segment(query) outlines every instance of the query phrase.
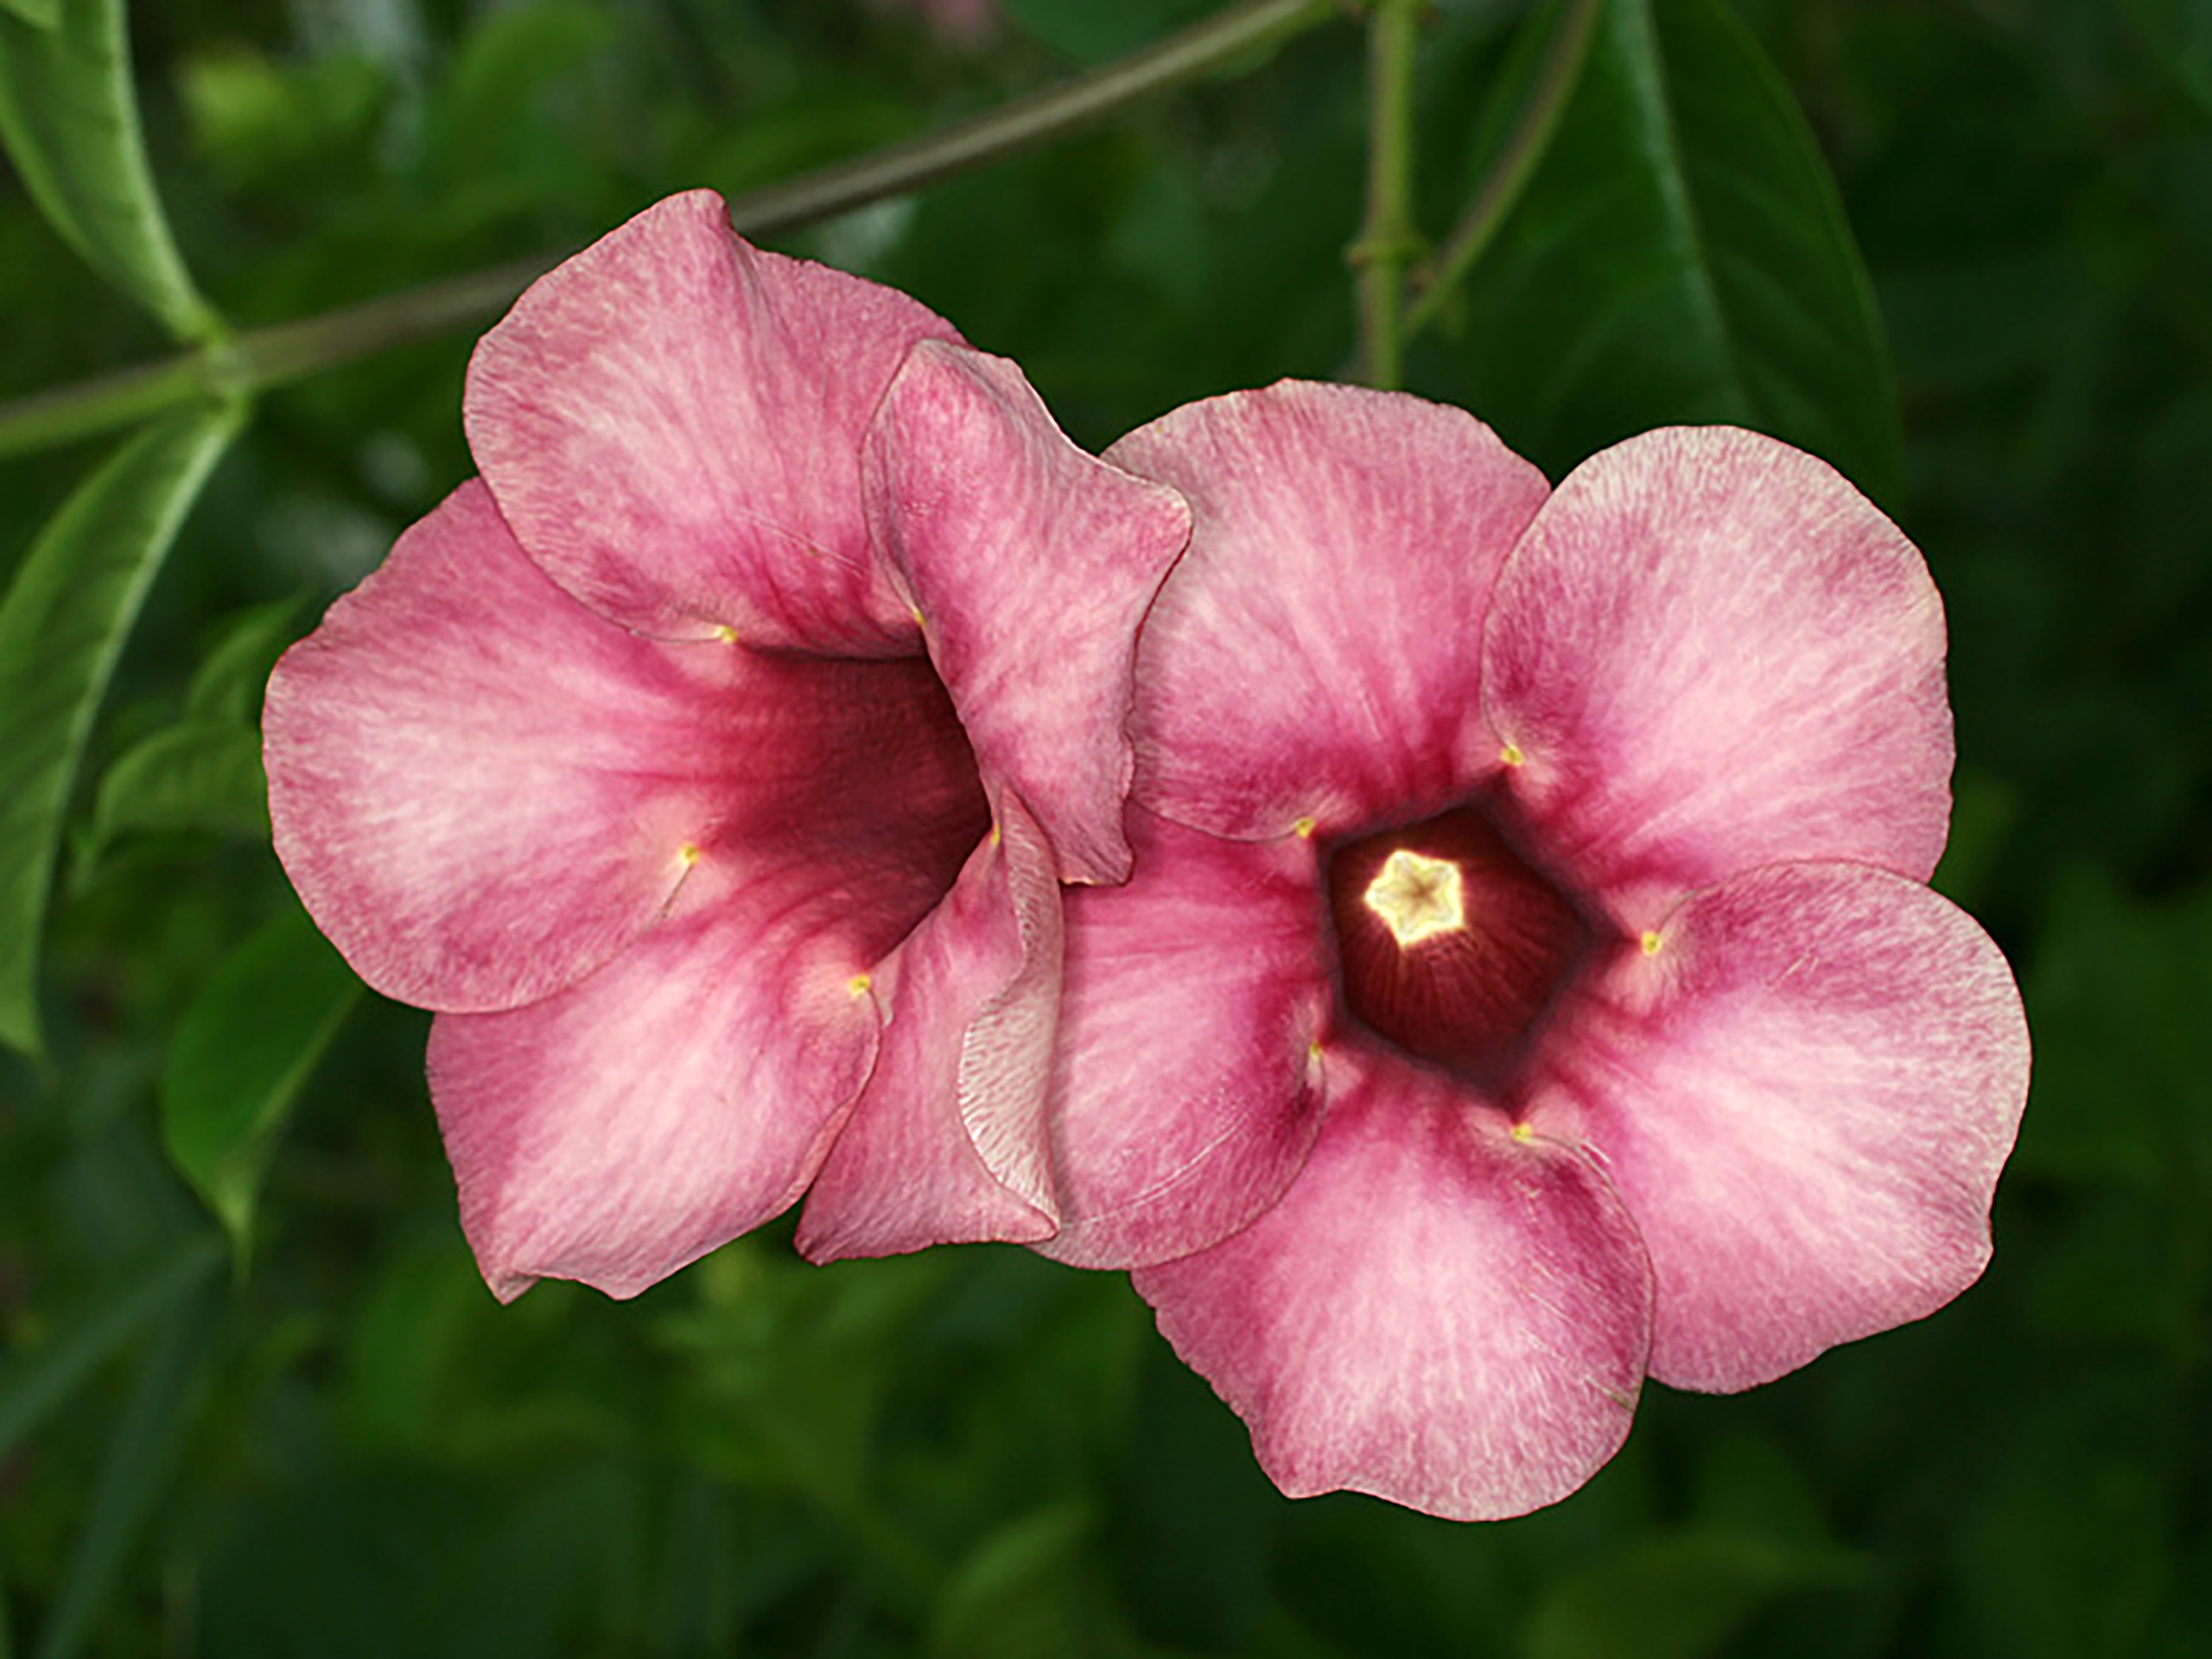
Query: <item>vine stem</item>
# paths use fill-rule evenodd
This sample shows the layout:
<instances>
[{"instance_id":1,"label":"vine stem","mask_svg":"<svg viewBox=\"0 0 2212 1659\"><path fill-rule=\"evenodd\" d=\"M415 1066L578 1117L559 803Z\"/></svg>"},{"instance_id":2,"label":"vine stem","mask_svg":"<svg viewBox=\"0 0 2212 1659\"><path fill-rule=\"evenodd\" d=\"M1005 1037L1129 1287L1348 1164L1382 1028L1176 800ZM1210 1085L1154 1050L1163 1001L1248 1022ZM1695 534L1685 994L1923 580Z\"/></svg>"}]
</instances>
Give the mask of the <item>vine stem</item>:
<instances>
[{"instance_id":1,"label":"vine stem","mask_svg":"<svg viewBox=\"0 0 2212 1659\"><path fill-rule=\"evenodd\" d=\"M1587 60L1601 0L1568 0L1547 48L1533 88L1502 149L1484 175L1466 212L1434 257L1415 269L1409 276L1415 299L1403 323L1407 338L1431 323L1487 248L1520 196L1549 146Z\"/></svg>"},{"instance_id":2,"label":"vine stem","mask_svg":"<svg viewBox=\"0 0 2212 1659\"><path fill-rule=\"evenodd\" d=\"M1347 254L1356 273L1359 378L1370 386L1389 390L1401 385L1405 334L1402 315L1407 272L1422 251L1413 210L1414 69L1421 0L1375 0L1369 22L1370 124L1366 211L1359 235Z\"/></svg>"},{"instance_id":3,"label":"vine stem","mask_svg":"<svg viewBox=\"0 0 2212 1659\"><path fill-rule=\"evenodd\" d=\"M1145 99L1265 51L1341 13L1338 0L1244 0L1147 48L923 138L896 143L736 198L729 203L732 226L749 235L764 235L827 219L874 200L909 194L964 171L1067 136ZM0 404L0 458L48 448L139 420L197 398L246 396L493 316L572 249L493 266L306 319L243 332L194 352Z\"/></svg>"}]
</instances>

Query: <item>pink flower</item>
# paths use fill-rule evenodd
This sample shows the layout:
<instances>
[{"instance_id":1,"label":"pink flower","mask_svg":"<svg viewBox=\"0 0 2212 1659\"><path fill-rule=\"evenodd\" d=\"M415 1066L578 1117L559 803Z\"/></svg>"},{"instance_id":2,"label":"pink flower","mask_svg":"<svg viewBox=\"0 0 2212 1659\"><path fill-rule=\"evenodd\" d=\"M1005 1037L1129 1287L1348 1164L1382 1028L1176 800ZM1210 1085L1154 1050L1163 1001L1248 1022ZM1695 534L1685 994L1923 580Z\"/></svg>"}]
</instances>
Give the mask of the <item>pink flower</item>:
<instances>
[{"instance_id":1,"label":"pink flower","mask_svg":"<svg viewBox=\"0 0 2212 1659\"><path fill-rule=\"evenodd\" d=\"M472 1247L503 1299L552 1275L627 1296L813 1192L801 1230L817 1253L911 1248L947 1236L1037 1237L1048 1230L1039 1116L1060 969L1060 880L1121 880L1130 865L1121 813L1132 763L1124 729L1135 625L1188 534L1182 502L1076 451L1012 365L967 349L947 323L896 291L751 248L730 233L721 200L703 191L664 201L543 279L481 343L471 365L464 418L482 480L463 485L282 662L270 690L264 729L276 849L310 912L370 985L435 1011L428 1068Z\"/></svg>"},{"instance_id":2,"label":"pink flower","mask_svg":"<svg viewBox=\"0 0 2212 1659\"><path fill-rule=\"evenodd\" d=\"M1987 1208L2024 1101L2028 1039L2006 963L1970 919L1924 887L1946 837L1951 747L1940 602L1919 556L1889 522L1824 464L1769 439L1727 428L1657 431L1593 457L1555 490L1465 414L1402 396L1287 383L1188 406L1122 441L1107 458L1181 490L1195 508L1194 541L1150 614L1139 657L1131 884L1071 896L1052 1117L1058 1234L1038 1248L1079 1265L1128 1266L1173 1345L1248 1421L1263 1466L1293 1496L1350 1487L1453 1518L1507 1516L1560 1498L1590 1477L1624 1439L1643 1379L1723 1391L1771 1380L1838 1344L1927 1314L1975 1279L1989 1255Z\"/></svg>"}]
</instances>

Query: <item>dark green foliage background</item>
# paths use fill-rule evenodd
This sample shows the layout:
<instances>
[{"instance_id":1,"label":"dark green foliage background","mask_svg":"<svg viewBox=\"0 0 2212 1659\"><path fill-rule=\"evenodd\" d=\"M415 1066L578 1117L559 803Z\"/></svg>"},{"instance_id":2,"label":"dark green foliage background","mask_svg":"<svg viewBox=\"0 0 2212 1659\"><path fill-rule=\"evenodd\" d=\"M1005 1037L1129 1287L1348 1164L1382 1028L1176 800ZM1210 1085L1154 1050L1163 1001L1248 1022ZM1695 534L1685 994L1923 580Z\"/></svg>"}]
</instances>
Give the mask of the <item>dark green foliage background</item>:
<instances>
[{"instance_id":1,"label":"dark green foliage background","mask_svg":"<svg viewBox=\"0 0 2212 1659\"><path fill-rule=\"evenodd\" d=\"M1608 7L1583 86L1513 219L1412 355L1416 389L1471 406L1557 476L1596 446L1668 420L1747 420L1821 449L1862 480L1923 546L1948 601L1961 758L1955 841L1938 884L1985 919L2018 969L2038 1048L2035 1087L1986 1280L1948 1311L1736 1399L1648 1391L1630 1447L1579 1496L1518 1522L1455 1527L1350 1496L1288 1503L1255 1471L1240 1427L1166 1351L1126 1282L988 1248L811 1270L771 1228L626 1305L560 1283L498 1308L467 1257L419 1072L423 1017L355 993L300 925L238 760L267 661L469 469L457 419L465 338L407 347L268 396L198 504L150 599L93 734L49 919L41 1064L0 1056L0 1655L1407 1656L2195 1656L2212 1637L2212 6L2202 0L1661 0ZM1202 14L1185 0L1021 0L980 50L934 41L901 17L830 0L149 0L131 21L149 143L188 267L234 323L277 322L498 259L581 243L675 188L744 189L973 111ZM1344 23L1084 137L780 242L904 286L1027 370L1073 435L1093 448L1188 397L1347 365L1364 127L1359 37ZM0 400L118 368L165 349L152 322L92 278L0 170ZM1420 174L1425 230L1449 229L1529 76L1522 6L1458 0L1434 7L1422 50ZM0 571L112 444L0 462ZM1636 168L1659 135L1680 150L1688 219ZM234 1260L201 1192L252 1238Z\"/></svg>"}]
</instances>

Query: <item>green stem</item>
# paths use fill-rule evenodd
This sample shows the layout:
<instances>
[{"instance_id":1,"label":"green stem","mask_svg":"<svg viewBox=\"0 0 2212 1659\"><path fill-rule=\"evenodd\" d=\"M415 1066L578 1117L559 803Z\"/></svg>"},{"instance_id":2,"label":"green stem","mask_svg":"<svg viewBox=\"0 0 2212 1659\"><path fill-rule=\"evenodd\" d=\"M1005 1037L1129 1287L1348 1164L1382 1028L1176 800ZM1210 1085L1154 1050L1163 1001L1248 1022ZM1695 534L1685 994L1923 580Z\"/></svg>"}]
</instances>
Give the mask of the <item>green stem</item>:
<instances>
[{"instance_id":1,"label":"green stem","mask_svg":"<svg viewBox=\"0 0 2212 1659\"><path fill-rule=\"evenodd\" d=\"M1145 99L1264 51L1339 14L1336 0L1243 0L1152 46L925 138L898 143L736 198L729 204L732 224L747 234L763 235L824 219L877 200L909 194L988 162L1057 140ZM0 404L0 458L52 448L200 397L251 394L491 317L570 251L562 250L423 286L308 319L246 331L209 348Z\"/></svg>"},{"instance_id":2,"label":"green stem","mask_svg":"<svg viewBox=\"0 0 2212 1659\"><path fill-rule=\"evenodd\" d=\"M1410 337L1432 322L1488 247L1546 153L1586 61L1601 0L1567 0L1529 97L1506 141L1481 181L1468 210L1433 259L1411 274L1416 298L1405 321L1405 333Z\"/></svg>"},{"instance_id":3,"label":"green stem","mask_svg":"<svg viewBox=\"0 0 2212 1659\"><path fill-rule=\"evenodd\" d=\"M1357 273L1359 376L1371 387L1395 388L1402 382L1404 332L1401 320L1406 272L1421 251L1412 203L1414 142L1414 71L1421 0L1376 0L1370 21L1370 135L1366 213L1358 238L1347 255Z\"/></svg>"}]
</instances>

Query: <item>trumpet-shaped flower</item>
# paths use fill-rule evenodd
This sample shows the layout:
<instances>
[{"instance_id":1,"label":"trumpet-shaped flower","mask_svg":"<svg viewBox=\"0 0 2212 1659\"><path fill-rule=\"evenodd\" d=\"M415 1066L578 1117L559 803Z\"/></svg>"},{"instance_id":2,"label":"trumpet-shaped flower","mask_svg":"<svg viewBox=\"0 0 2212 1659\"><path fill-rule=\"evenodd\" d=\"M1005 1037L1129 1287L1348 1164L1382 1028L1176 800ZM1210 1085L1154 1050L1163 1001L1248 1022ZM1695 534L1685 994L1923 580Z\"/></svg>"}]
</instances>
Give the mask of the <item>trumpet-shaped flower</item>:
<instances>
[{"instance_id":1,"label":"trumpet-shaped flower","mask_svg":"<svg viewBox=\"0 0 2212 1659\"><path fill-rule=\"evenodd\" d=\"M502 1298L552 1275L628 1295L813 1192L804 1229L821 1253L909 1248L950 1236L1035 1237L1052 1230L1039 1120L1060 978L1060 883L1125 878L1126 715L1136 624L1188 535L1182 501L1077 451L1012 365L967 349L944 321L893 289L751 248L730 232L721 200L703 191L661 203L541 280L479 346L469 370L464 423L482 478L462 486L279 664L264 723L276 847L310 912L371 986L435 1012L428 1067L470 1243Z\"/></svg>"},{"instance_id":2,"label":"trumpet-shaped flower","mask_svg":"<svg viewBox=\"0 0 2212 1659\"><path fill-rule=\"evenodd\" d=\"M1070 896L1065 992L1052 1110L1058 1234L1038 1248L1081 1265L1131 1267L1167 1338L1249 1423L1262 1465L1294 1496L1351 1487L1451 1517L1505 1516L1555 1500L1586 1479L1624 1439L1643 1378L1720 1391L1766 1382L1835 1344L1927 1314L1974 1281L1987 1259L1989 1200L2025 1094L2027 1036L2008 967L1973 921L1924 886L1946 838L1952 752L1940 603L1920 556L1890 522L1824 464L1772 440L1726 428L1656 431L1593 457L1555 489L1468 416L1404 396L1291 383L1188 406L1122 441L1107 459L1177 487L1195 508L1193 543L1149 616L1138 663L1133 882Z\"/></svg>"}]
</instances>

